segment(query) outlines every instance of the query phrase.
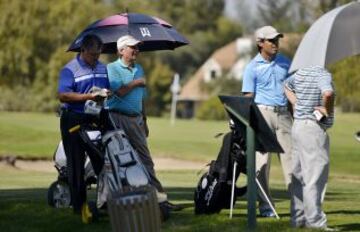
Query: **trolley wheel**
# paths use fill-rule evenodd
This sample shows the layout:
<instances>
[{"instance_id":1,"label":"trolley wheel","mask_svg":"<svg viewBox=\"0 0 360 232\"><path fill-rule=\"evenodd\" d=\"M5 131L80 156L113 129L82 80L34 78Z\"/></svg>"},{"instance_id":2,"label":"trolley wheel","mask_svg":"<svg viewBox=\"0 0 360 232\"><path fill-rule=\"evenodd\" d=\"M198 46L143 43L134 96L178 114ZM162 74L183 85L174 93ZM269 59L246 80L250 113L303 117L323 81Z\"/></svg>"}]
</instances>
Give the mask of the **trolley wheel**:
<instances>
[{"instance_id":1,"label":"trolley wheel","mask_svg":"<svg viewBox=\"0 0 360 232\"><path fill-rule=\"evenodd\" d=\"M48 202L49 206L56 208L66 208L70 206L71 204L71 197L69 185L65 182L59 181L54 181L50 186L48 190Z\"/></svg>"}]
</instances>

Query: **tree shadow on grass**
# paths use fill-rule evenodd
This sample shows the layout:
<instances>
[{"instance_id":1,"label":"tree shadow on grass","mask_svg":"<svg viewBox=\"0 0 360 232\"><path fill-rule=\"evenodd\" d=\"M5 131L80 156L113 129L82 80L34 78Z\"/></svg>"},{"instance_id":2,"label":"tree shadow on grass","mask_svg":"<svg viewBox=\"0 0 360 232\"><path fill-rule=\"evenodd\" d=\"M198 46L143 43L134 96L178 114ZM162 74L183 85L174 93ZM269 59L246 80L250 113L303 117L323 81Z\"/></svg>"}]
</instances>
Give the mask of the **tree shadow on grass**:
<instances>
[{"instance_id":1,"label":"tree shadow on grass","mask_svg":"<svg viewBox=\"0 0 360 232\"><path fill-rule=\"evenodd\" d=\"M360 216L360 210L338 210L334 211L326 211L326 214L345 214L350 215L355 214L353 215L359 214Z\"/></svg>"},{"instance_id":2,"label":"tree shadow on grass","mask_svg":"<svg viewBox=\"0 0 360 232\"><path fill-rule=\"evenodd\" d=\"M110 231L111 229L108 216L103 217L97 222L91 225L83 225L78 215L73 215L71 209L56 209L52 208L47 205L47 188L36 188L34 189L18 189L0 190L0 228L9 228L6 232L18 232L25 231L29 232L48 231L61 232L59 231L96 232ZM162 225L162 231L220 231L224 232L229 231L234 231L235 228L240 231L246 229L247 219L247 206L245 197L238 198L234 212L233 219L229 219L229 210L223 210L220 214L208 215L194 215L194 206L193 199L195 187L169 187L165 189L169 195L169 199L178 203L183 204L186 208L182 211L172 213L170 220ZM288 220L271 220L258 218L258 226L257 231L287 231L289 228ZM271 192L275 201L281 201L288 200L286 190L276 189ZM335 225L342 231L360 231L360 223L353 223L347 224ZM360 210L339 210L326 212L328 214L342 214L355 215L360 213ZM284 213L279 215L282 218L288 218L289 214ZM93 189L89 196L94 193Z\"/></svg>"},{"instance_id":3,"label":"tree shadow on grass","mask_svg":"<svg viewBox=\"0 0 360 232\"><path fill-rule=\"evenodd\" d=\"M81 216L73 214L72 209L68 208L56 209L47 205L47 188L33 188L31 189L18 189L0 190L0 228L6 228L7 232L43 232L47 231L58 232L66 231L73 232L98 232L109 231L111 230L109 221L109 217L100 218L100 220L90 226L86 225L81 222Z\"/></svg>"},{"instance_id":4,"label":"tree shadow on grass","mask_svg":"<svg viewBox=\"0 0 360 232\"><path fill-rule=\"evenodd\" d=\"M346 224L336 225L336 228L340 230L341 231L360 231L360 223L349 223L351 224Z\"/></svg>"},{"instance_id":5,"label":"tree shadow on grass","mask_svg":"<svg viewBox=\"0 0 360 232\"><path fill-rule=\"evenodd\" d=\"M194 199L194 195L195 187L168 187L164 189L167 193L169 197L169 199L176 201L192 201L192 203ZM273 189L275 190L271 190L272 196L275 202L281 202L279 201L289 200L290 198L287 192L287 191L279 189ZM239 201L246 201L246 195L240 197L236 199Z\"/></svg>"}]
</instances>

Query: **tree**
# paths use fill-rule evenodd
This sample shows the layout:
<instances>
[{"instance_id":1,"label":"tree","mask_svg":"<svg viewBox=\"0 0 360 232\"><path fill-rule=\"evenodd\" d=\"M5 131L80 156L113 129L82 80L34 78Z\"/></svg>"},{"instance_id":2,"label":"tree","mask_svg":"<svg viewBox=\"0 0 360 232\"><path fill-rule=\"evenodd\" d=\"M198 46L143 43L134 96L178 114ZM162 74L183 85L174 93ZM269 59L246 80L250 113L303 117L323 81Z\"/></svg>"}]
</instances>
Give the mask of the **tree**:
<instances>
[{"instance_id":1,"label":"tree","mask_svg":"<svg viewBox=\"0 0 360 232\"><path fill-rule=\"evenodd\" d=\"M241 27L231 22L222 16L224 5L223 0L160 0L154 1L146 0L126 0L122 1L108 0L89 0L80 2L76 0L53 1L39 0L26 1L18 0L11 1L0 1L0 44L2 48L0 52L0 83L2 91L9 93L7 99L0 99L0 104L5 110L7 106L12 105L11 109L22 110L34 110L49 111L55 109L58 104L56 97L58 73L61 67L73 57L76 53L66 53L66 49L75 37L89 24L99 19L122 12L137 12L160 17L174 25L176 29L190 40L191 45L171 52L155 52L147 53L139 60L143 65L149 80L150 95L148 108L153 109L154 115L160 115L170 101L169 90L173 73L178 72L183 77L190 75L191 71L200 66L213 50L231 41L242 34ZM16 101L17 91L25 92L30 101ZM105 56L101 58L107 62L114 60L116 56Z\"/></svg>"},{"instance_id":2,"label":"tree","mask_svg":"<svg viewBox=\"0 0 360 232\"><path fill-rule=\"evenodd\" d=\"M74 37L86 26L91 22L105 15L106 8L100 1L85 1L80 4L77 0L54 1L37 0L29 1L14 0L9 2L4 1L0 1L0 44L2 48L0 51L0 83L3 87L10 90L19 89L21 85L29 98L29 101L23 101L23 110L28 110L29 105L47 104L48 100L44 97L48 91L52 91L56 90L57 82L57 76L50 79L49 73L58 72L60 70L53 70L51 65L53 57L69 57L65 50ZM12 106L11 101L16 101L17 94L14 90L14 96L9 95L9 99L0 99L5 102ZM46 109L55 108L55 106L43 108ZM32 91L34 83L37 87ZM62 66L66 61L62 60ZM64 50L58 51L59 47ZM40 109L31 107L33 109L38 110ZM57 55L53 56L56 51ZM36 95L31 95L31 92ZM56 92L52 94L55 96Z\"/></svg>"},{"instance_id":3,"label":"tree","mask_svg":"<svg viewBox=\"0 0 360 232\"><path fill-rule=\"evenodd\" d=\"M286 32L293 31L292 18L292 10L293 2L289 0L281 0L283 1L275 0L259 0L258 3L258 8L257 8L261 19L262 19L263 23L267 25L271 25L278 29L278 30Z\"/></svg>"},{"instance_id":4,"label":"tree","mask_svg":"<svg viewBox=\"0 0 360 232\"><path fill-rule=\"evenodd\" d=\"M148 59L150 58L145 56L147 55L143 53L140 62L144 66L146 79L147 79L147 85L148 95L146 101L146 111L148 115L161 116L165 109L166 109L166 105L170 103L171 99L170 87L174 73L167 64L162 62L159 58L152 59Z\"/></svg>"},{"instance_id":5,"label":"tree","mask_svg":"<svg viewBox=\"0 0 360 232\"><path fill-rule=\"evenodd\" d=\"M331 65L330 70L333 75L333 78L335 83L336 95L336 99L337 105L341 105L340 106L344 112L360 112L360 74L359 69L356 68L360 62L360 55L356 56L347 58L335 64Z\"/></svg>"}]
</instances>

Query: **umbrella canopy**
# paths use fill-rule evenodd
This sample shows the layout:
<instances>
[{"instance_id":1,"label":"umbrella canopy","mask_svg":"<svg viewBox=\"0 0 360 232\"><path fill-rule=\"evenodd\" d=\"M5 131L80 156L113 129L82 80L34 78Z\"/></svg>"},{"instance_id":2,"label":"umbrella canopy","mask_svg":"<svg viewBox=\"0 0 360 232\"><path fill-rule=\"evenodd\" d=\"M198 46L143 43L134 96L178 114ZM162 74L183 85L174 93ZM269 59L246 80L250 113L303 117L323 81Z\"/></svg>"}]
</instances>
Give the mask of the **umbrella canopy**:
<instances>
[{"instance_id":1,"label":"umbrella canopy","mask_svg":"<svg viewBox=\"0 0 360 232\"><path fill-rule=\"evenodd\" d=\"M309 29L304 36L296 52L289 70L290 74L291 73L301 68L316 65L324 67L339 60L349 56L355 55L360 53L360 1L356 1L336 8L320 17Z\"/></svg>"},{"instance_id":2,"label":"umbrella canopy","mask_svg":"<svg viewBox=\"0 0 360 232\"><path fill-rule=\"evenodd\" d=\"M159 18L137 13L125 13L123 14L113 15L95 22L90 25L82 32L75 39L68 49L68 51L72 51L79 52L82 40L83 37L88 34L96 34L101 38L104 44L103 53L117 53L116 42L120 36L126 35L130 35L143 42L139 47L140 51L171 50L181 46L189 44L188 40L174 29L171 24Z\"/></svg>"}]
</instances>

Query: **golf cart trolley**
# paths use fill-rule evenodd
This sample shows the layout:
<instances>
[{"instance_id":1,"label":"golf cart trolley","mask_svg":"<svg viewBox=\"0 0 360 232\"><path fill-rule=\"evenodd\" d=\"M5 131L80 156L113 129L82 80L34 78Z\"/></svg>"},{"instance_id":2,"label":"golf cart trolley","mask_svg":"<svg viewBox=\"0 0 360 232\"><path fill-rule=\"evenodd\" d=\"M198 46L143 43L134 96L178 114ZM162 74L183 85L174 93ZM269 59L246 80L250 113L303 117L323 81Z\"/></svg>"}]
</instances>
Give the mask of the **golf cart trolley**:
<instances>
[{"instance_id":1,"label":"golf cart trolley","mask_svg":"<svg viewBox=\"0 0 360 232\"><path fill-rule=\"evenodd\" d=\"M106 206L106 202L112 199L114 195L122 192L126 189L134 189L140 187L148 186L150 177L146 169L141 162L136 151L130 143L127 136L121 128L117 128L113 120L109 111L103 107L103 102L97 103L98 102L88 100L85 104L85 113L96 116L98 120L96 125L78 125L76 130L71 133L78 133L85 144L86 155L85 170L85 182L89 189L92 184L97 184L96 199L96 207L89 204L89 208L99 208ZM60 142L54 154L55 167L59 174L57 180L51 184L48 193L48 202L50 206L57 208L62 208L71 206L71 197L67 173L67 165L66 158L62 142Z\"/></svg>"},{"instance_id":2,"label":"golf cart trolley","mask_svg":"<svg viewBox=\"0 0 360 232\"><path fill-rule=\"evenodd\" d=\"M358 131L354 134L354 138L359 142L360 142L360 131Z\"/></svg>"},{"instance_id":3,"label":"golf cart trolley","mask_svg":"<svg viewBox=\"0 0 360 232\"><path fill-rule=\"evenodd\" d=\"M69 185L68 181L67 168L67 161L62 141L60 141L55 151L53 156L54 166L58 172L58 176L57 180L53 182L50 186L48 190L48 204L53 207L58 208L65 208L70 207L71 203L71 197ZM87 188L90 189L92 184L97 184L97 177L93 169L92 165L88 156L86 154L85 169L85 175L84 177ZM94 144L101 143L101 135L100 131L89 131L87 132Z\"/></svg>"}]
</instances>

